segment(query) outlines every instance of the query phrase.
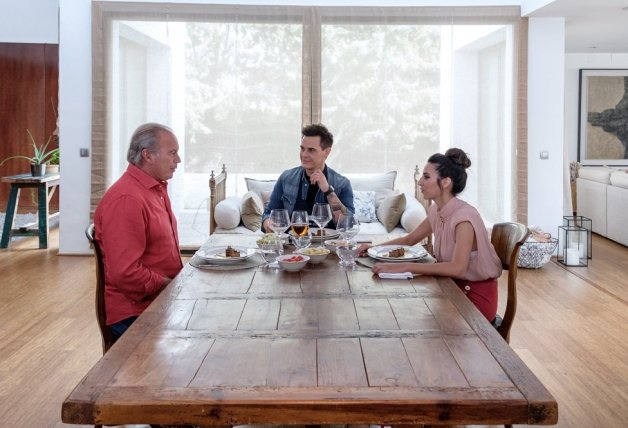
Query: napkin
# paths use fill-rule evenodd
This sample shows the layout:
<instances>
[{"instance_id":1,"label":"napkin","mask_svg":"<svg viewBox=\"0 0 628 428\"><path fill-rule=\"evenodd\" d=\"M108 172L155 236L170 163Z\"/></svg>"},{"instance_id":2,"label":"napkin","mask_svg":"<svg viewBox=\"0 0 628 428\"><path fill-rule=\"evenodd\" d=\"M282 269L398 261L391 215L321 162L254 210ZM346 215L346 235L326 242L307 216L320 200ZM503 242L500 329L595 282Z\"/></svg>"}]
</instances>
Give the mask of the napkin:
<instances>
[{"instance_id":1,"label":"napkin","mask_svg":"<svg viewBox=\"0 0 628 428\"><path fill-rule=\"evenodd\" d=\"M382 272L378 274L380 278L385 279L411 279L413 278L413 274L409 272L395 273L388 273Z\"/></svg>"}]
</instances>

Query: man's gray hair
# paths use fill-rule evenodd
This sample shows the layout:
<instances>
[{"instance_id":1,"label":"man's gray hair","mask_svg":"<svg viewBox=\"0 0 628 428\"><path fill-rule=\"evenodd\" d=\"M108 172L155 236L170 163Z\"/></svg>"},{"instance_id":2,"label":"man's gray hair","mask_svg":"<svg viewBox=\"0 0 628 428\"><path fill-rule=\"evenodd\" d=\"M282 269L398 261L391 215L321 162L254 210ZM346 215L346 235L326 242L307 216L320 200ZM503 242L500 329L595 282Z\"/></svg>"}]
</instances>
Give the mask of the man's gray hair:
<instances>
[{"instance_id":1,"label":"man's gray hair","mask_svg":"<svg viewBox=\"0 0 628 428\"><path fill-rule=\"evenodd\" d=\"M129 163L139 166L142 159L142 151L146 149L153 153L158 142L159 134L161 132L167 132L174 135L172 129L165 125L154 123L146 123L139 126L132 135L130 145L127 154L127 159Z\"/></svg>"}]
</instances>

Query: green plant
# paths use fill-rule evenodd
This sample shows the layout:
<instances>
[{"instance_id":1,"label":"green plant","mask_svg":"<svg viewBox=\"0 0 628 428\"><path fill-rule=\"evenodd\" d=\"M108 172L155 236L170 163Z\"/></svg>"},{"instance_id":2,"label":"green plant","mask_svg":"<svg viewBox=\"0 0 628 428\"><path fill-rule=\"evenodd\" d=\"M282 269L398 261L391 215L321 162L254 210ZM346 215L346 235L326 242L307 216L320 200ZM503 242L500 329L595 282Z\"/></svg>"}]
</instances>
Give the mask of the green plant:
<instances>
[{"instance_id":1,"label":"green plant","mask_svg":"<svg viewBox=\"0 0 628 428\"><path fill-rule=\"evenodd\" d=\"M57 149L53 149L52 154L49 159L48 162L50 165L59 165L60 157L60 153L58 147Z\"/></svg>"},{"instance_id":2,"label":"green plant","mask_svg":"<svg viewBox=\"0 0 628 428\"><path fill-rule=\"evenodd\" d=\"M30 131L27 128L27 132L30 139L33 150L33 156L17 155L11 156L6 158L0 162L0 166L10 159L15 159L19 158L29 160L33 164L42 164L47 162L55 155L58 159L59 150L60 149L56 148L48 150L48 147L52 140L53 136L52 133L45 144L38 145Z\"/></svg>"}]
</instances>

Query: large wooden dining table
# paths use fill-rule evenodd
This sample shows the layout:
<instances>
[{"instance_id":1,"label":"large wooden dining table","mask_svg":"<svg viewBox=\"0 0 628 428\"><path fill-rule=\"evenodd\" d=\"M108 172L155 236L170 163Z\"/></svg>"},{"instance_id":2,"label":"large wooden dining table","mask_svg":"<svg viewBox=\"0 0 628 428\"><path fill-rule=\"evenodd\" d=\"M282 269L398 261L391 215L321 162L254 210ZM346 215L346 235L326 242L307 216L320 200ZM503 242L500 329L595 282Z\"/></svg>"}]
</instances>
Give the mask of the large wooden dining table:
<instances>
[{"instance_id":1,"label":"large wooden dining table","mask_svg":"<svg viewBox=\"0 0 628 428\"><path fill-rule=\"evenodd\" d=\"M324 262L293 273L262 266L235 270L198 269L189 263L111 349L100 359L62 404L62 420L67 423L116 425L133 423L215 425L266 424L556 424L558 404L544 386L450 279L419 275L411 279L380 279L366 267L342 268L333 253ZM243 235L213 235L204 246L235 244L255 247L255 237Z\"/></svg>"}]
</instances>

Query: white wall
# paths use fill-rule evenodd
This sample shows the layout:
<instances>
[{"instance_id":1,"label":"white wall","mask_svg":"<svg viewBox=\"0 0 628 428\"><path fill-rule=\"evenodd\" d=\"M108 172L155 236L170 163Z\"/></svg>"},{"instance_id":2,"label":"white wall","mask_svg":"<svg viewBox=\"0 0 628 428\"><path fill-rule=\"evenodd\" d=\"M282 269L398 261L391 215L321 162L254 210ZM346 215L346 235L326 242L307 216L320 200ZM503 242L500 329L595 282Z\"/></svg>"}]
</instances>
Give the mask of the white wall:
<instances>
[{"instance_id":1,"label":"white wall","mask_svg":"<svg viewBox=\"0 0 628 428\"><path fill-rule=\"evenodd\" d=\"M529 18L528 57L528 224L537 226L555 236L558 231L558 226L562 225L564 191L569 191L565 186L563 149L564 145L564 33L564 18ZM544 160L540 159L540 151L548 151L549 159Z\"/></svg>"},{"instance_id":2,"label":"white wall","mask_svg":"<svg viewBox=\"0 0 628 428\"><path fill-rule=\"evenodd\" d=\"M565 57L565 140L567 147L567 156L569 161L573 161L577 160L578 141L578 116L579 94L579 69L628 69L628 53L621 54L599 53L593 54L567 54Z\"/></svg>"},{"instance_id":3,"label":"white wall","mask_svg":"<svg viewBox=\"0 0 628 428\"><path fill-rule=\"evenodd\" d=\"M4 0L0 6L0 42L9 43L43 43L54 44L58 43L59 37L58 14L59 4L58 0L22 0L16 1Z\"/></svg>"}]
</instances>

